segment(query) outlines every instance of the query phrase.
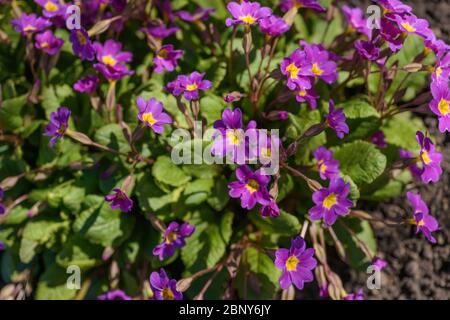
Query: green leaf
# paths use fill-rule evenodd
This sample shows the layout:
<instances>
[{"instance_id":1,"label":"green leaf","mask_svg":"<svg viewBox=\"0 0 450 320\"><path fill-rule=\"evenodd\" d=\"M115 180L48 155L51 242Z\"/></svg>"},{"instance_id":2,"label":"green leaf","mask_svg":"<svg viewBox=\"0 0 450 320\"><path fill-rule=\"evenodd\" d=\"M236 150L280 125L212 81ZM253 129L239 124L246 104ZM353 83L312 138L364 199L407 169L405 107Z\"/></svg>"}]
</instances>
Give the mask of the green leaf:
<instances>
[{"instance_id":1,"label":"green leaf","mask_svg":"<svg viewBox=\"0 0 450 320\"><path fill-rule=\"evenodd\" d=\"M35 300L67 300L75 298L77 290L68 288L67 283L68 277L71 275L66 273L66 270L60 267L56 264L53 264L43 273L38 282L36 291Z\"/></svg>"},{"instance_id":2,"label":"green leaf","mask_svg":"<svg viewBox=\"0 0 450 320\"><path fill-rule=\"evenodd\" d=\"M368 101L364 96L355 98L348 101L340 104L335 107L339 108L343 108L344 112L347 119L357 119L375 117L380 117L379 113L376 110Z\"/></svg>"},{"instance_id":3,"label":"green leaf","mask_svg":"<svg viewBox=\"0 0 450 320\"><path fill-rule=\"evenodd\" d=\"M265 254L252 247L245 250L242 256L235 283L239 294L239 298L243 299L258 300L262 300L273 299L278 286L278 280L282 271L276 268L272 259Z\"/></svg>"},{"instance_id":4,"label":"green leaf","mask_svg":"<svg viewBox=\"0 0 450 320\"><path fill-rule=\"evenodd\" d=\"M293 190L294 186L294 181L291 175L285 172L280 172L280 177L278 183L278 193L277 202L281 201Z\"/></svg>"},{"instance_id":5,"label":"green leaf","mask_svg":"<svg viewBox=\"0 0 450 320\"><path fill-rule=\"evenodd\" d=\"M221 211L224 209L228 202L230 198L228 194L228 186L227 181L224 177L220 177L214 181L213 189L207 199L207 203L215 210L217 211Z\"/></svg>"},{"instance_id":6,"label":"green leaf","mask_svg":"<svg viewBox=\"0 0 450 320\"><path fill-rule=\"evenodd\" d=\"M12 131L23 127L23 118L21 114L22 110L25 106L27 102L27 94L19 97L14 98L3 101L0 107L0 128Z\"/></svg>"},{"instance_id":7,"label":"green leaf","mask_svg":"<svg viewBox=\"0 0 450 320\"><path fill-rule=\"evenodd\" d=\"M74 92L72 88L67 84L61 85L51 85L47 87L42 87L42 106L45 110L47 118L50 118L50 114L55 111L62 105L66 99L74 96Z\"/></svg>"},{"instance_id":8,"label":"green leaf","mask_svg":"<svg viewBox=\"0 0 450 320\"><path fill-rule=\"evenodd\" d=\"M185 203L187 205L198 205L206 200L211 192L214 185L214 180L208 178L206 179L197 179L192 181L187 184L185 190L184 189Z\"/></svg>"},{"instance_id":9,"label":"green leaf","mask_svg":"<svg viewBox=\"0 0 450 320\"><path fill-rule=\"evenodd\" d=\"M254 213L249 216L252 221L257 227L259 229L269 234L278 234L288 236L293 236L300 232L301 225L297 217L284 211L285 210L280 210L280 215L276 218L264 218L258 213Z\"/></svg>"},{"instance_id":10,"label":"green leaf","mask_svg":"<svg viewBox=\"0 0 450 320\"><path fill-rule=\"evenodd\" d=\"M3 223L7 225L17 225L22 223L29 219L27 215L29 210L23 206L19 205L11 209L11 210L8 215L4 218L4 222Z\"/></svg>"},{"instance_id":11,"label":"green leaf","mask_svg":"<svg viewBox=\"0 0 450 320\"><path fill-rule=\"evenodd\" d=\"M198 164L187 164L182 167L182 169L190 176L192 176L198 178L212 178L216 177L219 173L221 169L218 165Z\"/></svg>"},{"instance_id":12,"label":"green leaf","mask_svg":"<svg viewBox=\"0 0 450 320\"><path fill-rule=\"evenodd\" d=\"M350 188L349 199L355 201L359 199L360 197L360 192L358 187L351 178L350 176L346 175L342 175L342 177L345 182L350 184Z\"/></svg>"},{"instance_id":13,"label":"green leaf","mask_svg":"<svg viewBox=\"0 0 450 320\"><path fill-rule=\"evenodd\" d=\"M73 226L75 231L79 233L94 244L99 244L105 247L110 246L117 246L130 235L136 219L128 213L123 213L119 210L112 210L109 202L104 202L99 209L92 210L92 208L83 211L75 221Z\"/></svg>"},{"instance_id":14,"label":"green leaf","mask_svg":"<svg viewBox=\"0 0 450 320\"><path fill-rule=\"evenodd\" d=\"M357 219L346 219L341 223L345 223L355 234L353 237L339 222L332 226L338 238L343 244L347 257L347 259L350 265L358 270L364 270L370 262L369 258L364 253L358 244L358 240L365 243L372 256L375 256L377 249L376 239L372 229L368 221L365 221Z\"/></svg>"},{"instance_id":15,"label":"green leaf","mask_svg":"<svg viewBox=\"0 0 450 320\"><path fill-rule=\"evenodd\" d=\"M60 220L56 218L51 218L47 217L43 218L42 217L38 217L33 220L29 221L24 228L22 237L29 240L35 241L40 244L44 244L50 242L55 236L59 231L69 228L69 222Z\"/></svg>"},{"instance_id":16,"label":"green leaf","mask_svg":"<svg viewBox=\"0 0 450 320\"><path fill-rule=\"evenodd\" d=\"M68 191L62 198L62 202L66 208L73 212L79 212L81 207L81 203L84 201L85 193L85 189L80 187L71 186L68 190Z\"/></svg>"},{"instance_id":17,"label":"green leaf","mask_svg":"<svg viewBox=\"0 0 450 320\"><path fill-rule=\"evenodd\" d=\"M365 183L372 183L376 178L382 174L386 166L386 157L371 143L363 141L356 141L354 142L345 144L339 147L333 149L335 159L339 160L341 172L345 175L347 175L359 186Z\"/></svg>"},{"instance_id":18,"label":"green leaf","mask_svg":"<svg viewBox=\"0 0 450 320\"><path fill-rule=\"evenodd\" d=\"M156 179L161 182L168 185L177 187L186 184L191 178L178 166L173 163L169 156L159 156L154 164L152 168L152 173L155 178Z\"/></svg>"},{"instance_id":19,"label":"green leaf","mask_svg":"<svg viewBox=\"0 0 450 320\"><path fill-rule=\"evenodd\" d=\"M222 258L226 251L226 247L231 237L232 229L233 213L229 212L223 214L219 214L212 211L207 207L202 206L195 211L186 215L186 221L194 225L196 229L192 236L186 239L186 245L181 251L181 256L182 260L185 265L187 270L191 273L214 266Z\"/></svg>"},{"instance_id":20,"label":"green leaf","mask_svg":"<svg viewBox=\"0 0 450 320\"><path fill-rule=\"evenodd\" d=\"M419 118L415 117L409 112L405 113L402 113L386 121L382 128L385 135L385 139L387 143L412 151L419 151L420 147L416 140L416 131L420 131L424 132L426 130L423 123Z\"/></svg>"},{"instance_id":21,"label":"green leaf","mask_svg":"<svg viewBox=\"0 0 450 320\"><path fill-rule=\"evenodd\" d=\"M411 180L412 177L409 171L403 171L402 173L392 178L388 175L383 175L381 176L371 184L364 188L364 192L360 197L365 200L376 201L383 201L397 197L399 197L403 192L407 183Z\"/></svg>"},{"instance_id":22,"label":"green leaf","mask_svg":"<svg viewBox=\"0 0 450 320\"><path fill-rule=\"evenodd\" d=\"M77 265L82 271L87 270L102 263L101 257L102 255L103 249L101 246L92 244L87 240L83 238L79 235L74 235L66 241L63 247L61 252L56 256L56 260L58 264L62 267L66 268L71 265Z\"/></svg>"},{"instance_id":23,"label":"green leaf","mask_svg":"<svg viewBox=\"0 0 450 320\"><path fill-rule=\"evenodd\" d=\"M131 150L129 145L125 137L121 128L118 124L113 123L102 127L96 132L95 137L95 141L101 144L122 152L125 153L129 152Z\"/></svg>"},{"instance_id":24,"label":"green leaf","mask_svg":"<svg viewBox=\"0 0 450 320\"><path fill-rule=\"evenodd\" d=\"M222 112L226 105L222 97L209 93L200 99L200 103L201 111L202 116L206 118L208 125L212 125L214 121L221 118Z\"/></svg>"},{"instance_id":25,"label":"green leaf","mask_svg":"<svg viewBox=\"0 0 450 320\"><path fill-rule=\"evenodd\" d=\"M183 188L178 188L170 192L165 192L159 188L157 184L156 185L153 178L148 172L137 181L139 181L136 185L136 195L138 198L140 208L144 211L150 211L155 213L157 217L162 219L175 218L175 212L174 205L180 198Z\"/></svg>"},{"instance_id":26,"label":"green leaf","mask_svg":"<svg viewBox=\"0 0 450 320\"><path fill-rule=\"evenodd\" d=\"M219 0L193 0L198 6L203 7L211 7L215 8L215 12L212 13L212 16L220 20L224 20L228 13L228 12L223 1Z\"/></svg>"},{"instance_id":27,"label":"green leaf","mask_svg":"<svg viewBox=\"0 0 450 320\"><path fill-rule=\"evenodd\" d=\"M30 263L33 259L37 253L37 249L39 245L40 244L36 241L27 239L28 238L22 238L21 240L19 252L20 261L26 264Z\"/></svg>"}]
</instances>

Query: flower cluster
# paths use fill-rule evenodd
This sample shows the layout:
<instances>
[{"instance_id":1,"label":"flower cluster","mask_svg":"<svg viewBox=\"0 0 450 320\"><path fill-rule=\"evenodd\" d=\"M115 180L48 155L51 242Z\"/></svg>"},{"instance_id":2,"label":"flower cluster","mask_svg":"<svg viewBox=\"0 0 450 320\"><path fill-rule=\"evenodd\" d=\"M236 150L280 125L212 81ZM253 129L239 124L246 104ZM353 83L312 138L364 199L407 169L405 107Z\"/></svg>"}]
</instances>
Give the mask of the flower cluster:
<instances>
[{"instance_id":1,"label":"flower cluster","mask_svg":"<svg viewBox=\"0 0 450 320\"><path fill-rule=\"evenodd\" d=\"M319 97L316 93L314 87L316 79L321 79L330 85L337 80L337 66L331 55L322 45L310 44L302 40L300 43L301 48L296 49L289 57L284 58L280 66L282 74L286 76L287 80L287 86L290 90L295 91L297 102L307 102L311 108L315 109L317 106L317 101Z\"/></svg>"},{"instance_id":2,"label":"flower cluster","mask_svg":"<svg viewBox=\"0 0 450 320\"><path fill-rule=\"evenodd\" d=\"M216 276L229 274L247 282L281 271L278 290L302 289L316 278L321 297L349 300L363 300L363 289L348 294L327 262L327 246L333 241L340 257L346 256L350 245L361 251L366 263L381 271L388 263L355 234L353 223L369 228L371 219L357 199L387 197L391 181L406 186L408 177L397 181L397 173L408 168L413 177L427 184L440 181L443 156L422 128L409 138L395 132L395 115L416 110L426 103L438 119L440 133L450 132L450 46L435 36L427 21L414 15L411 7L398 0L373 0L384 10L378 28L372 28L361 9L333 3L327 9L317 0L281 0L272 9L250 0L224 2L223 10L199 6L187 0L175 5L168 0L142 1L108 0L78 1L82 25L66 30L67 8L73 1L35 0L33 5L19 8L38 8L40 15L13 10L11 24L17 32L17 39L6 39L22 50L3 50L7 52L23 52L26 73L5 86L5 109L0 112L1 134L7 142L0 158L13 150L14 175L0 182L11 196L32 186L31 192L8 203L7 213L3 202L4 190L0 188L0 220L11 218L32 220L39 211L44 227L51 229L45 242L58 264L66 263L66 247L74 243L90 254L85 269L98 267L112 258L111 273L118 263L126 269L125 277L137 273L142 281L141 297L159 300L180 300L192 282L213 270L211 277L197 297L202 298ZM177 149L167 134L178 132L184 130L190 138L200 139L197 129L214 129L206 154L224 161L197 167L173 162L167 155ZM400 219L399 226L412 225L432 243L438 242L439 224L418 192L405 193L412 208L412 219ZM22 238L12 255L26 261L22 246L29 241L43 249L41 239L27 239L30 222L21 220L19 229L0 237L0 252L10 245L10 234ZM403 65L397 52L408 47L407 37L423 40L425 50ZM427 71L431 78L429 90L409 100L405 92L422 88L408 77L415 72L418 78ZM100 300L129 300L133 298L112 283L111 290L96 297ZM275 252L275 260L253 277L252 250L258 251L258 264ZM327 12L327 22L322 35L309 26L310 16ZM344 18L340 34L331 38L331 19L340 13ZM49 150L41 132L37 134L42 115L50 118L42 132L52 147L65 136L57 147ZM35 162L32 154L15 161L28 147L39 152ZM176 274L189 276L177 283L161 266ZM136 269L142 262L153 267L154 272ZM312 33L305 37L298 29L304 23ZM228 297L235 288L233 280L221 298ZM35 251L26 265L32 265L42 250ZM266 171L276 162L277 170L270 176ZM436 60L431 66L426 59L432 52ZM279 129L280 136L268 133L267 129ZM127 34L137 43L126 42ZM259 286L245 286L245 292ZM68 77L70 84L58 83ZM10 97L21 90L21 97ZM71 43L73 54L66 52ZM371 193L387 187L372 197Z\"/></svg>"}]
</instances>

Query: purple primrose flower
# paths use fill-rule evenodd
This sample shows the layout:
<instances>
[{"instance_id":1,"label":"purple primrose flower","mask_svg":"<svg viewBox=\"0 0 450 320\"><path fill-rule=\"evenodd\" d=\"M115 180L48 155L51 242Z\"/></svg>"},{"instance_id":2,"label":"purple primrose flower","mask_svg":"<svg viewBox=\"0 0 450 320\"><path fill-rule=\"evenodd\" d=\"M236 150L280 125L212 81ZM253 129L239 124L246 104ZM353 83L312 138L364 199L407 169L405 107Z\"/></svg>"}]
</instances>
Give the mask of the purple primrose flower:
<instances>
[{"instance_id":1,"label":"purple primrose flower","mask_svg":"<svg viewBox=\"0 0 450 320\"><path fill-rule=\"evenodd\" d=\"M123 291L118 289L116 290L112 290L105 293L97 297L97 300L132 300L130 296L126 295L127 294Z\"/></svg>"},{"instance_id":2,"label":"purple primrose flower","mask_svg":"<svg viewBox=\"0 0 450 320\"><path fill-rule=\"evenodd\" d=\"M133 202L121 189L117 188L114 189L113 190L113 194L112 194L105 196L105 200L109 202L111 202L111 208L114 209L119 209L123 212L130 212L133 206Z\"/></svg>"},{"instance_id":3,"label":"purple primrose flower","mask_svg":"<svg viewBox=\"0 0 450 320\"><path fill-rule=\"evenodd\" d=\"M67 107L61 106L56 111L51 113L50 117L50 121L45 128L45 132L44 135L52 137L50 140L49 144L52 148L57 141L64 135L68 127L68 122L71 111Z\"/></svg>"},{"instance_id":4,"label":"purple primrose flower","mask_svg":"<svg viewBox=\"0 0 450 320\"><path fill-rule=\"evenodd\" d=\"M261 32L266 34L272 37L276 37L286 32L290 29L290 26L280 17L273 15L269 16L269 17L261 19L260 23L259 24Z\"/></svg>"},{"instance_id":5,"label":"purple primrose flower","mask_svg":"<svg viewBox=\"0 0 450 320\"><path fill-rule=\"evenodd\" d=\"M313 193L312 199L315 204L315 206L309 210L310 217L314 222L323 218L326 225L333 225L335 222L338 216L344 216L348 214L350 209L353 205L353 203L348 197L350 190L350 184L344 182L343 178L338 178L331 180L328 188L323 188Z\"/></svg>"},{"instance_id":6,"label":"purple primrose flower","mask_svg":"<svg viewBox=\"0 0 450 320\"><path fill-rule=\"evenodd\" d=\"M182 248L185 244L185 238L191 236L195 230L195 226L188 223L184 223L180 226L177 222L171 222L165 231L163 237L163 242L155 247L153 250L153 255L158 256L161 261L173 255L177 248Z\"/></svg>"},{"instance_id":7,"label":"purple primrose flower","mask_svg":"<svg viewBox=\"0 0 450 320\"><path fill-rule=\"evenodd\" d=\"M416 233L422 232L428 240L432 243L436 243L436 239L432 236L432 232L439 230L439 226L438 222L434 217L429 214L429 211L427 206L418 193L411 192L407 192L407 198L411 205L412 206L414 219L413 219L412 223L416 225Z\"/></svg>"},{"instance_id":8,"label":"purple primrose flower","mask_svg":"<svg viewBox=\"0 0 450 320\"><path fill-rule=\"evenodd\" d=\"M228 184L229 192L229 196L233 198L240 198L242 207L250 210L258 203L265 205L270 205L270 200L267 196L268 193L267 186L270 180L270 176L261 174L260 170L253 172L251 170L248 166L244 165L236 168L236 176L238 180Z\"/></svg>"},{"instance_id":9,"label":"purple primrose flower","mask_svg":"<svg viewBox=\"0 0 450 320\"><path fill-rule=\"evenodd\" d=\"M171 72L178 66L177 62L184 54L184 50L174 50L174 46L170 44L166 45L163 45L157 52L153 60L154 66L155 64L155 69L154 69L156 73L161 73L165 70Z\"/></svg>"},{"instance_id":10,"label":"purple primrose flower","mask_svg":"<svg viewBox=\"0 0 450 320\"><path fill-rule=\"evenodd\" d=\"M81 28L82 29L77 29L71 30L70 35L70 39L74 53L79 56L83 60L87 60L92 61L95 56L95 51L91 41L88 34L85 29Z\"/></svg>"},{"instance_id":11,"label":"purple primrose flower","mask_svg":"<svg viewBox=\"0 0 450 320\"><path fill-rule=\"evenodd\" d=\"M335 105L333 100L330 99L329 104L329 113L325 116L327 125L335 131L338 138L341 139L345 136L344 135L349 133L349 128L347 124L346 123L346 118L345 114L342 109L335 109Z\"/></svg>"},{"instance_id":12,"label":"purple primrose flower","mask_svg":"<svg viewBox=\"0 0 450 320\"><path fill-rule=\"evenodd\" d=\"M57 54L64 43L64 40L60 38L54 36L54 34L49 30L46 31L35 36L35 41L36 39L35 46L36 48L41 50L49 55L53 55Z\"/></svg>"},{"instance_id":13,"label":"purple primrose flower","mask_svg":"<svg viewBox=\"0 0 450 320\"><path fill-rule=\"evenodd\" d=\"M267 7L263 7L257 2L244 1L240 3L234 2L228 3L227 8L233 17L234 18L226 18L226 26L229 27L236 24L251 25L258 24L262 19L267 18L272 15L272 10Z\"/></svg>"},{"instance_id":14,"label":"purple primrose flower","mask_svg":"<svg viewBox=\"0 0 450 320\"><path fill-rule=\"evenodd\" d=\"M19 18L11 21L12 26L14 27L16 31L21 33L24 37L31 34L42 31L48 27L51 26L51 22L44 18L38 17L35 13L28 14L22 13Z\"/></svg>"},{"instance_id":15,"label":"purple primrose flower","mask_svg":"<svg viewBox=\"0 0 450 320\"><path fill-rule=\"evenodd\" d=\"M293 284L297 289L302 290L304 286L304 283L312 282L314 278L312 271L318 263L314 257L315 250L312 248L307 248L304 239L299 236L292 240L290 249L281 248L276 251L275 267L282 270L282 274L279 280L280 285L282 289L288 289Z\"/></svg>"},{"instance_id":16,"label":"purple primrose flower","mask_svg":"<svg viewBox=\"0 0 450 320\"><path fill-rule=\"evenodd\" d=\"M169 279L165 271L161 268L159 273L157 272L152 272L150 276L150 287L154 294L153 299L156 300L182 300L183 298L182 293L177 291L176 287L177 281L174 279Z\"/></svg>"},{"instance_id":17,"label":"purple primrose flower","mask_svg":"<svg viewBox=\"0 0 450 320\"><path fill-rule=\"evenodd\" d=\"M317 161L317 168L319 172L321 179L325 180L328 179L334 179L339 177L339 161L333 159L333 153L329 150L322 146L318 148L312 153Z\"/></svg>"},{"instance_id":18,"label":"purple primrose flower","mask_svg":"<svg viewBox=\"0 0 450 320\"><path fill-rule=\"evenodd\" d=\"M203 80L204 73L200 73L195 71L189 75L179 75L175 80L171 82L167 85L167 89L175 96L183 95L188 100L199 100L199 90L207 90L211 88L212 84L209 80Z\"/></svg>"},{"instance_id":19,"label":"purple primrose flower","mask_svg":"<svg viewBox=\"0 0 450 320\"><path fill-rule=\"evenodd\" d=\"M172 118L167 114L163 112L163 104L154 98L150 98L147 102L141 97L137 97L137 103L139 110L138 118L155 132L155 133L162 134L164 130L164 124L172 124Z\"/></svg>"},{"instance_id":20,"label":"purple primrose flower","mask_svg":"<svg viewBox=\"0 0 450 320\"><path fill-rule=\"evenodd\" d=\"M441 164L442 158L442 154L436 151L434 146L430 138L424 136L423 132L417 131L416 135L416 139L420 146L420 153L419 158L423 166L423 170L421 176L422 181L426 183L433 182L437 182L442 174Z\"/></svg>"},{"instance_id":21,"label":"purple primrose flower","mask_svg":"<svg viewBox=\"0 0 450 320\"><path fill-rule=\"evenodd\" d=\"M281 0L280 4L281 10L285 12L289 10L294 7L298 8L298 9L302 8L311 9L316 11L322 13L326 12L326 9L322 6L321 5L318 0Z\"/></svg>"},{"instance_id":22,"label":"purple primrose flower","mask_svg":"<svg viewBox=\"0 0 450 320\"><path fill-rule=\"evenodd\" d=\"M74 90L83 93L92 94L96 89L99 82L99 78L95 75L87 75L87 76L80 78L73 86Z\"/></svg>"}]
</instances>

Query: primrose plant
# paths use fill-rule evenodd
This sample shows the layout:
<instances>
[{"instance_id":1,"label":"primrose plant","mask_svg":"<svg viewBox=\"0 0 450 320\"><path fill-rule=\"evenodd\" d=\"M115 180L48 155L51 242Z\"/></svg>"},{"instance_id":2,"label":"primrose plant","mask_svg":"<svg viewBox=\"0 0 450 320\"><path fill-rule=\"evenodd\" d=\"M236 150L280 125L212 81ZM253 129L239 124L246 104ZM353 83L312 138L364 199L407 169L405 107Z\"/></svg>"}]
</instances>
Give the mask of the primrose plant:
<instances>
[{"instance_id":1,"label":"primrose plant","mask_svg":"<svg viewBox=\"0 0 450 320\"><path fill-rule=\"evenodd\" d=\"M173 0L143 1L101 0L81 1L37 0L16 2L2 1L0 29L0 62L2 69L0 92L0 234L1 286L9 284L17 289L7 291L10 298L127 300L134 299L178 300L183 299L295 299L295 291L316 285L321 298L360 300L364 298L363 285L346 291L338 274L334 271L336 256L361 273L371 265L379 271L389 265L377 246L371 223L400 228L414 228L419 237L434 244L439 241L439 224L415 187L440 181L442 157L419 114L435 114L440 132L450 131L450 47L435 36L427 21L414 15L412 8L398 0L374 0L382 13L376 25L365 16L366 8L351 7L334 0L211 1L211 7L199 7L192 1ZM395 219L369 213L370 202L388 201L392 198L401 198L409 202ZM82 290L66 287L67 267L79 266ZM65 25L74 4L78 9L80 25L69 30ZM182 150L191 161L182 164L172 159L173 150ZM275 171L266 169L276 162Z\"/></svg>"}]
</instances>

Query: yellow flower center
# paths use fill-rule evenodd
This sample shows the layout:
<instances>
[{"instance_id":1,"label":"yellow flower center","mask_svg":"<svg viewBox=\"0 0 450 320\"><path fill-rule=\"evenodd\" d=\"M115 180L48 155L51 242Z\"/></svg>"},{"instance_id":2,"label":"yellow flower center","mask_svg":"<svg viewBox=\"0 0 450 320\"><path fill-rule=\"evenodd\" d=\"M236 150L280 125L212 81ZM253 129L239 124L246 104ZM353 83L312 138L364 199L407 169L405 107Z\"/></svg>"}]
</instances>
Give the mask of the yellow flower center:
<instances>
[{"instance_id":1,"label":"yellow flower center","mask_svg":"<svg viewBox=\"0 0 450 320\"><path fill-rule=\"evenodd\" d=\"M317 63L314 63L311 68L311 72L317 76L321 76L322 75L324 71L319 67Z\"/></svg>"},{"instance_id":2,"label":"yellow flower center","mask_svg":"<svg viewBox=\"0 0 450 320\"><path fill-rule=\"evenodd\" d=\"M166 59L168 55L168 51L165 49L163 49L159 51L157 56L162 59Z\"/></svg>"},{"instance_id":3,"label":"yellow flower center","mask_svg":"<svg viewBox=\"0 0 450 320\"><path fill-rule=\"evenodd\" d=\"M297 265L299 262L298 258L295 256L290 256L286 262L286 270L289 271L296 271L297 267Z\"/></svg>"},{"instance_id":4,"label":"yellow flower center","mask_svg":"<svg viewBox=\"0 0 450 320\"><path fill-rule=\"evenodd\" d=\"M194 84L190 84L186 86L186 90L189 91L193 91L198 89L198 87L196 83L192 83Z\"/></svg>"},{"instance_id":5,"label":"yellow flower center","mask_svg":"<svg viewBox=\"0 0 450 320\"><path fill-rule=\"evenodd\" d=\"M239 145L243 139L243 131L239 129L234 129L236 130L227 130L227 138L230 144L233 145Z\"/></svg>"},{"instance_id":6,"label":"yellow flower center","mask_svg":"<svg viewBox=\"0 0 450 320\"><path fill-rule=\"evenodd\" d=\"M166 300L174 300L174 295L171 289L167 287L163 289L161 294L162 294L163 299Z\"/></svg>"},{"instance_id":7,"label":"yellow flower center","mask_svg":"<svg viewBox=\"0 0 450 320\"><path fill-rule=\"evenodd\" d=\"M64 124L60 124L62 125L58 128L57 133L61 135L65 133L66 127L66 125Z\"/></svg>"},{"instance_id":8,"label":"yellow flower center","mask_svg":"<svg viewBox=\"0 0 450 320\"><path fill-rule=\"evenodd\" d=\"M115 58L114 57L110 55L107 55L102 57L102 62L107 65L111 66L115 66L117 62Z\"/></svg>"},{"instance_id":9,"label":"yellow flower center","mask_svg":"<svg viewBox=\"0 0 450 320\"><path fill-rule=\"evenodd\" d=\"M349 33L354 33L356 31L353 27L353 26L349 24L347 27L347 28L346 32Z\"/></svg>"},{"instance_id":10,"label":"yellow flower center","mask_svg":"<svg viewBox=\"0 0 450 320\"><path fill-rule=\"evenodd\" d=\"M169 244L173 242L177 239L177 233L175 232L171 232L167 235L166 240L166 244Z\"/></svg>"},{"instance_id":11,"label":"yellow flower center","mask_svg":"<svg viewBox=\"0 0 450 320\"><path fill-rule=\"evenodd\" d=\"M442 69L441 67L437 67L435 71L436 77L437 78L439 78L440 77L442 73Z\"/></svg>"},{"instance_id":12,"label":"yellow flower center","mask_svg":"<svg viewBox=\"0 0 450 320\"><path fill-rule=\"evenodd\" d=\"M450 109L449 107L450 101L445 99L441 99L438 105L438 108L441 114L445 116L446 115L449 113L450 113Z\"/></svg>"},{"instance_id":13,"label":"yellow flower center","mask_svg":"<svg viewBox=\"0 0 450 320\"><path fill-rule=\"evenodd\" d=\"M261 148L261 156L263 156L265 158L271 158L271 149L269 148Z\"/></svg>"},{"instance_id":14,"label":"yellow flower center","mask_svg":"<svg viewBox=\"0 0 450 320\"><path fill-rule=\"evenodd\" d=\"M431 163L432 161L429 157L427 152L426 150L422 150L421 153L421 157L424 163L427 164Z\"/></svg>"},{"instance_id":15,"label":"yellow flower center","mask_svg":"<svg viewBox=\"0 0 450 320\"><path fill-rule=\"evenodd\" d=\"M79 41L81 45L86 45L87 41L86 37L84 35L81 31L78 30L77 33L78 41Z\"/></svg>"},{"instance_id":16,"label":"yellow flower center","mask_svg":"<svg viewBox=\"0 0 450 320\"><path fill-rule=\"evenodd\" d=\"M423 219L422 219L417 223L419 227L420 226L424 226L424 224L425 224Z\"/></svg>"},{"instance_id":17,"label":"yellow flower center","mask_svg":"<svg viewBox=\"0 0 450 320\"><path fill-rule=\"evenodd\" d=\"M285 70L287 72L289 72L290 76L290 78L295 79L296 79L298 78L298 74L300 70L294 63L292 63L288 65Z\"/></svg>"},{"instance_id":18,"label":"yellow flower center","mask_svg":"<svg viewBox=\"0 0 450 320\"><path fill-rule=\"evenodd\" d=\"M31 25L26 25L28 26L25 26L23 30L27 32L35 31L36 29L35 27Z\"/></svg>"},{"instance_id":19,"label":"yellow flower center","mask_svg":"<svg viewBox=\"0 0 450 320\"><path fill-rule=\"evenodd\" d=\"M59 7L54 3L50 1L48 1L45 5L44 7L46 11L53 12L54 12L58 11Z\"/></svg>"},{"instance_id":20,"label":"yellow flower center","mask_svg":"<svg viewBox=\"0 0 450 320\"><path fill-rule=\"evenodd\" d=\"M303 97L307 95L307 94L306 90L300 90L296 93L300 96Z\"/></svg>"},{"instance_id":21,"label":"yellow flower center","mask_svg":"<svg viewBox=\"0 0 450 320\"><path fill-rule=\"evenodd\" d=\"M324 163L320 163L319 166L319 171L323 173L325 173L325 172L327 168L327 167Z\"/></svg>"},{"instance_id":22,"label":"yellow flower center","mask_svg":"<svg viewBox=\"0 0 450 320\"><path fill-rule=\"evenodd\" d=\"M158 120L154 119L152 112L147 112L142 115L142 119L149 124L151 125L149 126L153 126L157 121Z\"/></svg>"},{"instance_id":23,"label":"yellow flower center","mask_svg":"<svg viewBox=\"0 0 450 320\"><path fill-rule=\"evenodd\" d=\"M256 180L250 179L247 182L246 186L245 186L247 190L251 193L257 192L256 191L259 189L259 185Z\"/></svg>"},{"instance_id":24,"label":"yellow flower center","mask_svg":"<svg viewBox=\"0 0 450 320\"><path fill-rule=\"evenodd\" d=\"M49 44L48 42L44 42L42 43L41 44L41 48L46 48L50 45Z\"/></svg>"},{"instance_id":25,"label":"yellow flower center","mask_svg":"<svg viewBox=\"0 0 450 320\"><path fill-rule=\"evenodd\" d=\"M407 22L403 22L402 24L401 22L402 27L409 32L412 33L416 32L416 28L412 26L412 25Z\"/></svg>"},{"instance_id":26,"label":"yellow flower center","mask_svg":"<svg viewBox=\"0 0 450 320\"><path fill-rule=\"evenodd\" d=\"M246 24L251 25L254 23L255 23L256 19L257 18L255 18L249 14L246 16L239 17L239 21L240 20Z\"/></svg>"},{"instance_id":27,"label":"yellow flower center","mask_svg":"<svg viewBox=\"0 0 450 320\"><path fill-rule=\"evenodd\" d=\"M323 202L323 206L328 209L329 209L334 205L337 203L337 198L336 194L332 193L325 198Z\"/></svg>"}]
</instances>

